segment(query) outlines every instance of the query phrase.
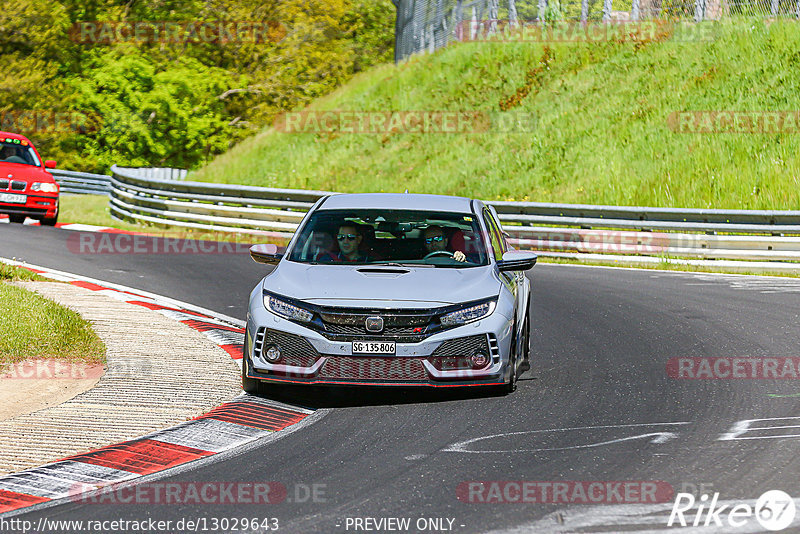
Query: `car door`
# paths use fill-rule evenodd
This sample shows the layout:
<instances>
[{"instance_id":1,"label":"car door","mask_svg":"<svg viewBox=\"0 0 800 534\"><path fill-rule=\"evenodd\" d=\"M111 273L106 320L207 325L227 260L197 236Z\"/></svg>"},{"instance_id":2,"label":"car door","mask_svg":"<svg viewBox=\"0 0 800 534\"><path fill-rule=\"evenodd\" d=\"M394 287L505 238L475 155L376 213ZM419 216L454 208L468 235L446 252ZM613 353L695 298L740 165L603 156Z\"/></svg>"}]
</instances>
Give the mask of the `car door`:
<instances>
[{"instance_id":1,"label":"car door","mask_svg":"<svg viewBox=\"0 0 800 534\"><path fill-rule=\"evenodd\" d=\"M500 273L506 277L507 285L515 298L515 304L516 316L518 319L518 334L521 333L525 316L527 309L529 290L529 283L523 271L515 271L513 272ZM485 209L485 220L489 233L496 260L501 261L503 253L510 249L496 213L492 206Z\"/></svg>"}]
</instances>

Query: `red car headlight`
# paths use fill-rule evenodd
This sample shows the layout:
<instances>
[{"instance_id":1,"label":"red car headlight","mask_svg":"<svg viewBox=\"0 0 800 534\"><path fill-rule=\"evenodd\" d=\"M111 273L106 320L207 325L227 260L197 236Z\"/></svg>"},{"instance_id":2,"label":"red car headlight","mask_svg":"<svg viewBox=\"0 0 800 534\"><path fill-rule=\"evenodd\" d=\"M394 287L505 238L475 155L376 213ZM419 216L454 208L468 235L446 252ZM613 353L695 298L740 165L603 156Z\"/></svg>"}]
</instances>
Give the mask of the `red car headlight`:
<instances>
[{"instance_id":1,"label":"red car headlight","mask_svg":"<svg viewBox=\"0 0 800 534\"><path fill-rule=\"evenodd\" d=\"M53 193L57 193L59 190L59 186L55 183L47 182L41 183L43 182L36 182L32 184L31 189L33 191Z\"/></svg>"}]
</instances>

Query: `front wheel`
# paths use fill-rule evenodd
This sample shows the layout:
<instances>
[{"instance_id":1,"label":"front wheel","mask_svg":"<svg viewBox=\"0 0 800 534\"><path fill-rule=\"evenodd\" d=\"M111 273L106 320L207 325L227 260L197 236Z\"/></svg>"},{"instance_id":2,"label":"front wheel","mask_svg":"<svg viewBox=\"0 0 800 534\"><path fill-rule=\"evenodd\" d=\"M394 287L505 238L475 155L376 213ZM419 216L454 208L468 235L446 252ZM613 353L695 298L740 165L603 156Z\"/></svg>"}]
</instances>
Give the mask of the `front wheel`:
<instances>
[{"instance_id":1,"label":"front wheel","mask_svg":"<svg viewBox=\"0 0 800 534\"><path fill-rule=\"evenodd\" d=\"M505 386L505 392L508 394L513 393L517 388L517 356L515 353L512 357L510 374L508 383Z\"/></svg>"},{"instance_id":2,"label":"front wheel","mask_svg":"<svg viewBox=\"0 0 800 534\"><path fill-rule=\"evenodd\" d=\"M520 374L521 374L531 369L530 356L530 318L526 315L525 323L523 328L522 349L522 361L520 367Z\"/></svg>"},{"instance_id":3,"label":"front wheel","mask_svg":"<svg viewBox=\"0 0 800 534\"><path fill-rule=\"evenodd\" d=\"M58 220L58 212L56 212L55 216L51 218L44 217L40 219L40 224L44 226L55 226Z\"/></svg>"},{"instance_id":4,"label":"front wheel","mask_svg":"<svg viewBox=\"0 0 800 534\"><path fill-rule=\"evenodd\" d=\"M17 214L9 214L9 219L11 223L18 223L16 224L22 223L25 221L26 217L25 215Z\"/></svg>"}]
</instances>

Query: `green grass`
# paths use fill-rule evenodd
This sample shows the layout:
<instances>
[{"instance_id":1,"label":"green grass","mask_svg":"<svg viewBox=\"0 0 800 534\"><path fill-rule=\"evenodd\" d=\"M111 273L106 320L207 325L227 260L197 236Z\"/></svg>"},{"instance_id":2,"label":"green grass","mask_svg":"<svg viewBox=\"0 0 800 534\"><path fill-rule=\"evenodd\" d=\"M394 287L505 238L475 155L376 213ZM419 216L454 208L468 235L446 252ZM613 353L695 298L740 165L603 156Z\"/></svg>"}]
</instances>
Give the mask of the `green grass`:
<instances>
[{"instance_id":1,"label":"green grass","mask_svg":"<svg viewBox=\"0 0 800 534\"><path fill-rule=\"evenodd\" d=\"M59 217L59 223L78 223L92 225L113 227L131 231L142 231L146 227L116 220L111 217L108 209L109 197L102 195L87 195L65 194L60 196Z\"/></svg>"},{"instance_id":2,"label":"green grass","mask_svg":"<svg viewBox=\"0 0 800 534\"><path fill-rule=\"evenodd\" d=\"M28 281L35 280L40 281L45 279L37 274L26 269L10 265L0 262L0 284L4 281Z\"/></svg>"},{"instance_id":3,"label":"green grass","mask_svg":"<svg viewBox=\"0 0 800 534\"><path fill-rule=\"evenodd\" d=\"M4 332L0 340L0 366L29 359L55 358L74 362L105 363L105 347L103 343L93 331L90 324L80 317L77 313L27 290L0 281L0 331ZM13 273L4 267L2 271L3 277L25 279L26 275Z\"/></svg>"},{"instance_id":4,"label":"green grass","mask_svg":"<svg viewBox=\"0 0 800 534\"><path fill-rule=\"evenodd\" d=\"M192 180L347 192L380 191L454 194L484 198L596 204L759 209L800 209L800 134L686 134L673 132L666 121L672 112L698 110L771 111L800 110L800 24L739 20L719 24L717 38L708 42L638 41L553 45L549 68L539 68L544 45L535 43L467 43L451 46L434 54L416 57L398 66L385 65L370 70L312 106L312 110L399 110L500 111L500 105L521 90L529 92L509 111L533 113L538 120L534 131L527 133L433 134L283 134L269 129L245 141L189 176Z\"/></svg>"}]
</instances>

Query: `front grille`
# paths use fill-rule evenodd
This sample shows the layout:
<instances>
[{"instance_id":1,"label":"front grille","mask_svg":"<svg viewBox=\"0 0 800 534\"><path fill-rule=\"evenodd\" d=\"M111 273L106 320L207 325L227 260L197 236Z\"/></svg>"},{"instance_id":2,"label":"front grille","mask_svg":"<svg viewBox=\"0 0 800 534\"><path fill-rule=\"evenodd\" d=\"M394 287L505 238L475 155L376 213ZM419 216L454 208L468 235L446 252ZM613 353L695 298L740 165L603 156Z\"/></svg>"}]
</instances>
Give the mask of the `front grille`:
<instances>
[{"instance_id":1,"label":"front grille","mask_svg":"<svg viewBox=\"0 0 800 534\"><path fill-rule=\"evenodd\" d=\"M275 364L302 367L312 367L321 356L307 340L302 337L272 330L268 330L264 327L260 327L257 332L254 342L254 356L262 356L264 349L270 345L275 345L281 350L281 358Z\"/></svg>"},{"instance_id":2,"label":"front grille","mask_svg":"<svg viewBox=\"0 0 800 534\"><path fill-rule=\"evenodd\" d=\"M424 338L432 323L434 316L430 310L371 310L357 309L327 308L320 312L322 332L327 337L336 339L342 336L349 338L366 336L392 339L414 342ZM380 316L384 322L384 329L380 332L371 332L366 329L366 318Z\"/></svg>"},{"instance_id":3,"label":"front grille","mask_svg":"<svg viewBox=\"0 0 800 534\"><path fill-rule=\"evenodd\" d=\"M27 185L25 181L19 181L15 180L11 182L11 190L18 191L23 191L26 189L26 185Z\"/></svg>"},{"instance_id":4,"label":"front grille","mask_svg":"<svg viewBox=\"0 0 800 534\"><path fill-rule=\"evenodd\" d=\"M422 335L425 330L425 326L390 326L386 327L379 333L375 333L367 331L365 326L347 325L325 323L325 331L329 333L338 335L361 336L367 335L372 336L395 336Z\"/></svg>"},{"instance_id":5,"label":"front grille","mask_svg":"<svg viewBox=\"0 0 800 534\"><path fill-rule=\"evenodd\" d=\"M0 190L4 190L8 189L9 185L9 180L7 179L0 179Z\"/></svg>"},{"instance_id":6,"label":"front grille","mask_svg":"<svg viewBox=\"0 0 800 534\"><path fill-rule=\"evenodd\" d=\"M375 357L349 357L329 356L319 374L319 378L332 379L368 380L391 381L426 381L428 377L421 358Z\"/></svg>"}]
</instances>

